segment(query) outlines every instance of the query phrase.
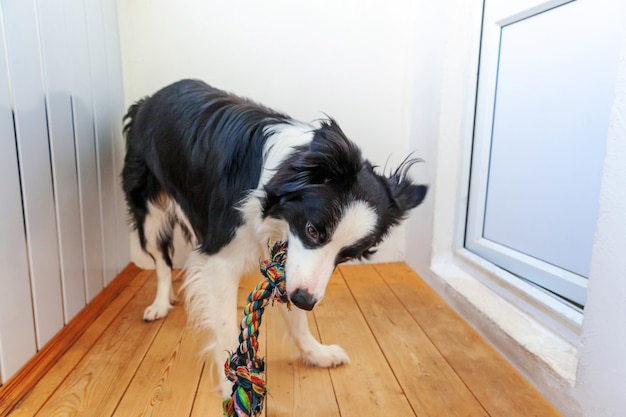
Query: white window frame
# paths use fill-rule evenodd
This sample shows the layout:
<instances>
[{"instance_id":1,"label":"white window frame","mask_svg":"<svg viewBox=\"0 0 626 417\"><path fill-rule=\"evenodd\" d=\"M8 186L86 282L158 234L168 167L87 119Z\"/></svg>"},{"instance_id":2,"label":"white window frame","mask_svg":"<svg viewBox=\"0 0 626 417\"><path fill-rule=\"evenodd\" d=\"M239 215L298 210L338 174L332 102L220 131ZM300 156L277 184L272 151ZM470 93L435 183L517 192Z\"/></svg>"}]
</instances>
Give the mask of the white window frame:
<instances>
[{"instance_id":1,"label":"white window frame","mask_svg":"<svg viewBox=\"0 0 626 417\"><path fill-rule=\"evenodd\" d=\"M585 305L587 282L587 278L553 265L490 240L483 238L483 231L489 171L489 161L491 149L491 140L493 125L493 112L496 94L500 49L500 34L503 27L529 17L571 2L573 0L555 0L547 1L527 0L522 2L533 6L521 13L514 9L514 5L520 2L505 2L499 10L494 7L486 8L483 23L480 73L481 74L477 92L477 106L475 123L472 166L465 245L471 251L514 273L523 279L529 277L535 283L581 305Z\"/></svg>"},{"instance_id":2,"label":"white window frame","mask_svg":"<svg viewBox=\"0 0 626 417\"><path fill-rule=\"evenodd\" d=\"M455 92L445 88L440 120L446 120L445 124L440 125L439 142L438 170L447 171L445 175L437 175L438 198L435 204L437 213L434 228L434 243L431 264L431 271L460 293L479 309L484 310L479 304L486 294L473 284L474 280L523 313L531 317L571 347L579 345L583 318L582 310L558 298L541 288L524 280L478 255L465 247L467 219L474 130L474 121L478 88L478 72L482 27L482 16L473 15L476 21L474 31L463 41L465 49L470 51L471 57L466 59L464 90ZM566 369L556 369L566 380L573 381L577 361L575 348L564 352L565 357L559 359ZM498 323L497 318L492 316L505 332L511 334L514 326L509 317ZM559 4L565 4L567 0L536 1L538 7L548 3L554 7ZM444 74L443 84L458 84L460 80L452 80L453 74ZM458 171L456 176L449 174L455 158ZM464 105L461 112L456 103L461 97ZM460 144L453 141L460 134L462 139ZM454 220L452 224L445 225L446 219ZM531 352L535 349L531 346L526 346ZM444 142L450 138L449 146ZM476 298L471 299L473 290ZM452 56L449 61L457 61ZM449 209L453 212L440 212ZM442 190L442 181L446 189ZM440 151L445 148L445 155ZM512 334L513 339L520 339ZM478 10L469 11L476 14ZM555 341L556 346L561 342Z\"/></svg>"}]
</instances>

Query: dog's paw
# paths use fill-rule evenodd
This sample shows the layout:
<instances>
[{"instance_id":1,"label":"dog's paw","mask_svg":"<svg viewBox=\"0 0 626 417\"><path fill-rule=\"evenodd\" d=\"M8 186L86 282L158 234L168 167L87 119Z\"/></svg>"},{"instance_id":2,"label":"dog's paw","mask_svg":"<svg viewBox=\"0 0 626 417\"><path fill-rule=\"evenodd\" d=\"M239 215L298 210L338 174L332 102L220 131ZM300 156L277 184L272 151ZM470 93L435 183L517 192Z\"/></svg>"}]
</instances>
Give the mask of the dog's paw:
<instances>
[{"instance_id":1,"label":"dog's paw","mask_svg":"<svg viewBox=\"0 0 626 417\"><path fill-rule=\"evenodd\" d=\"M337 345L325 345L319 344L317 347L311 350L302 351L302 358L305 363L309 365L325 368L334 367L350 363L349 357L344 349Z\"/></svg>"},{"instance_id":2,"label":"dog's paw","mask_svg":"<svg viewBox=\"0 0 626 417\"><path fill-rule=\"evenodd\" d=\"M166 317L169 311L173 307L169 304L162 305L155 303L145 308L143 316L143 321L150 322Z\"/></svg>"}]
</instances>

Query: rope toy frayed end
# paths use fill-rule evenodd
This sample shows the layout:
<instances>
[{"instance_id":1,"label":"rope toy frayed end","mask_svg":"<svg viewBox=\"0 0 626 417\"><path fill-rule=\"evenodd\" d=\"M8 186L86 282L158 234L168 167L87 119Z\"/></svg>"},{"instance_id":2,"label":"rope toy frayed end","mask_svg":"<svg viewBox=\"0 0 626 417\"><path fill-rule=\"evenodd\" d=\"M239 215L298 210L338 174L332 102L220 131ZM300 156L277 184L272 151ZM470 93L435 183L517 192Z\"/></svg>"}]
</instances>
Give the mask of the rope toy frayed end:
<instances>
[{"instance_id":1,"label":"rope toy frayed end","mask_svg":"<svg viewBox=\"0 0 626 417\"><path fill-rule=\"evenodd\" d=\"M258 345L258 335L264 309L269 303L280 302L290 306L286 292L284 267L287 253L287 242L278 242L271 249L270 258L260 263L260 270L266 279L258 284L248 297L248 303L244 308L244 316L240 324L239 346L229 357L225 363L224 370L227 379L234 383L233 390L231 397L223 402L224 417L248 417L260 415L263 408L265 396L267 392L265 385L265 364L263 359L257 357Z\"/></svg>"}]
</instances>

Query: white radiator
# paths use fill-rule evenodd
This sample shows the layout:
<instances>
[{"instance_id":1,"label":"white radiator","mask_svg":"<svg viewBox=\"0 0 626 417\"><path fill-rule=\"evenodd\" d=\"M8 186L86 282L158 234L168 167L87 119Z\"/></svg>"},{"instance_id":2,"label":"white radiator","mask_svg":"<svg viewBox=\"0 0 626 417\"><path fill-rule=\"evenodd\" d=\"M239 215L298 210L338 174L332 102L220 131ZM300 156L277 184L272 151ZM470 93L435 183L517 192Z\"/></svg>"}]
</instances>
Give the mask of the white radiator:
<instances>
[{"instance_id":1,"label":"white radiator","mask_svg":"<svg viewBox=\"0 0 626 417\"><path fill-rule=\"evenodd\" d=\"M122 83L116 8L114 0L67 0L63 1L1 0L0 5L0 193L2 200L0 212L0 382L5 382L91 300L128 263L129 253L125 212L119 177L124 149L121 133L121 119L123 115Z\"/></svg>"}]
</instances>

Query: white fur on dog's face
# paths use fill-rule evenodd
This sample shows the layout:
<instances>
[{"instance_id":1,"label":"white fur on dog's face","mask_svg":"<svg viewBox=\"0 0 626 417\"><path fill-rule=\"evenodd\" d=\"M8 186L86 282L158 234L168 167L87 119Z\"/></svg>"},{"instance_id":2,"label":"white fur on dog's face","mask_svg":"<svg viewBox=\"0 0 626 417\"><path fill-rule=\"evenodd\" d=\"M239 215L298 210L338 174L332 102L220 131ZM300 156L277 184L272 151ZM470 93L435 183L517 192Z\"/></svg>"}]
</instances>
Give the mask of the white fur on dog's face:
<instances>
[{"instance_id":1,"label":"white fur on dog's face","mask_svg":"<svg viewBox=\"0 0 626 417\"><path fill-rule=\"evenodd\" d=\"M354 201L343 210L341 218L328 242L322 246L314 248L307 248L296 234L289 232L289 246L286 264L286 277L287 293L291 296L296 290L302 290L311 295L316 303L323 298L329 279L335 268L338 255L345 248L355 244L369 235L375 230L378 216L373 208L363 201Z\"/></svg>"}]
</instances>

